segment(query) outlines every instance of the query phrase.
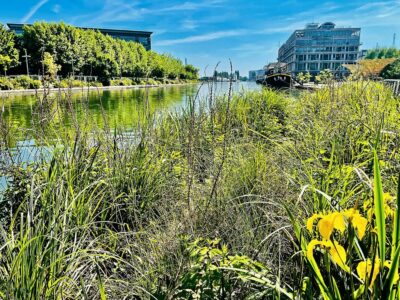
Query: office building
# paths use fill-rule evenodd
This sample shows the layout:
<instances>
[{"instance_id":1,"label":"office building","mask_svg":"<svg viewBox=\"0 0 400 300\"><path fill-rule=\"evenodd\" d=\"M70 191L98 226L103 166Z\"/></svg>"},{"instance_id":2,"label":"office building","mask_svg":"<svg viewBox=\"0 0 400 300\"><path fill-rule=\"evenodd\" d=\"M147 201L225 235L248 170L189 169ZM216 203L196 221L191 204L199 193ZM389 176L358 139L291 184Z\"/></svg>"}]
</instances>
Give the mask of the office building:
<instances>
[{"instance_id":1,"label":"office building","mask_svg":"<svg viewBox=\"0 0 400 300\"><path fill-rule=\"evenodd\" d=\"M331 70L335 77L342 77L348 75L348 70L341 65L346 64L352 64L356 63L359 57L360 37L361 28L337 28L333 22L327 22L322 24L314 23L307 24L304 29L295 30L286 42L280 47L277 61L287 63L287 71L294 76L301 72L305 73L308 72L312 75L316 75L321 71L325 69Z\"/></svg>"}]
</instances>

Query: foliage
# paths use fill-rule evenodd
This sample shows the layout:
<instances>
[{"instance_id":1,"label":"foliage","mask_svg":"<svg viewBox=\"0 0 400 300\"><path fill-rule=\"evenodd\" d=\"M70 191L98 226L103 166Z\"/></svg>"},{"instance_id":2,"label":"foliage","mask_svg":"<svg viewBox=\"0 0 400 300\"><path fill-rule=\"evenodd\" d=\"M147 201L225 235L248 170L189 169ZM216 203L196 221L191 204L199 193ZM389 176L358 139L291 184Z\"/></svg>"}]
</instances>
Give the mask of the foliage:
<instances>
[{"instance_id":1,"label":"foliage","mask_svg":"<svg viewBox=\"0 0 400 300\"><path fill-rule=\"evenodd\" d=\"M68 96L41 97L32 106L30 137L53 154L22 168L9 167L3 159L0 171L6 170L8 178L16 178L9 184L4 205L7 216L1 227L0 292L2 299L99 299L197 298L202 299L253 299L376 298L395 291L399 226L396 193L399 164L399 134L398 101L382 83L359 80L322 88L314 92L291 94L266 89L217 97L208 95L203 101L189 97L183 111L153 114L149 99L138 98L143 109L137 118L128 118L127 129L117 122L91 114L91 102L82 97L84 118L78 122L74 104ZM1 117L1 154L6 156L10 149L19 155L24 149L9 145L6 138L21 130L21 126L7 122L7 107ZM116 103L105 102L101 95L94 100L112 107ZM62 116L70 116L69 122L59 124Z\"/></svg>"},{"instance_id":2,"label":"foliage","mask_svg":"<svg viewBox=\"0 0 400 300\"><path fill-rule=\"evenodd\" d=\"M22 75L14 78L2 77L0 79L0 90L25 89L39 89L42 85L42 83L38 80L33 79L25 75Z\"/></svg>"},{"instance_id":3,"label":"foliage","mask_svg":"<svg viewBox=\"0 0 400 300\"><path fill-rule=\"evenodd\" d=\"M146 50L141 44L112 38L97 31L79 29L63 23L50 23L38 22L30 26L25 26L22 38L22 45L32 57L32 66L35 73L41 70L40 62L45 52L50 54L54 59L54 63L60 66L60 74L64 76L78 74L98 76L105 82L112 77L120 76L133 77L149 77L193 79L197 78L198 70L193 67L184 66L181 61L169 55L161 54ZM52 71L54 75L55 65Z\"/></svg>"},{"instance_id":4,"label":"foliage","mask_svg":"<svg viewBox=\"0 0 400 300\"><path fill-rule=\"evenodd\" d=\"M44 52L42 62L44 70L44 74L48 76L53 79L56 77L57 73L61 68L59 65L55 64L53 56L49 53L48 52Z\"/></svg>"},{"instance_id":5,"label":"foliage","mask_svg":"<svg viewBox=\"0 0 400 300\"><path fill-rule=\"evenodd\" d=\"M373 79L379 76L386 67L393 63L397 59L393 58L386 58L382 59L370 59L360 60L357 64L351 65L347 64L343 66L348 69L351 73L352 78L356 80L362 78L366 79L370 78Z\"/></svg>"},{"instance_id":6,"label":"foliage","mask_svg":"<svg viewBox=\"0 0 400 300\"><path fill-rule=\"evenodd\" d=\"M178 285L173 295L174 299L212 299L247 297L240 292L240 280L245 284L253 285L254 289L260 288L260 282L268 286L269 290L264 292L264 296L268 294L272 295L278 287L269 279L270 273L268 269L260 263L253 261L249 257L240 255L230 255L226 245L221 245L219 240L211 240L197 239L186 247L189 255L190 263L187 270L185 270L178 280ZM288 295L288 292L281 290Z\"/></svg>"},{"instance_id":7,"label":"foliage","mask_svg":"<svg viewBox=\"0 0 400 300\"><path fill-rule=\"evenodd\" d=\"M301 72L297 75L297 79L301 84L308 83L309 83L311 79L311 74L308 72L304 74L305 73Z\"/></svg>"},{"instance_id":8,"label":"foliage","mask_svg":"<svg viewBox=\"0 0 400 300\"><path fill-rule=\"evenodd\" d=\"M400 58L388 65L382 70L381 75L383 78L388 79L400 79Z\"/></svg>"},{"instance_id":9,"label":"foliage","mask_svg":"<svg viewBox=\"0 0 400 300\"><path fill-rule=\"evenodd\" d=\"M15 37L13 33L6 30L2 24L0 22L0 66L3 70L5 74L9 68L14 66L18 64L18 51L16 48L15 41Z\"/></svg>"},{"instance_id":10,"label":"foliage","mask_svg":"<svg viewBox=\"0 0 400 300\"><path fill-rule=\"evenodd\" d=\"M127 78L121 78L119 79L111 80L110 83L111 86L129 86L133 85L133 81L131 79Z\"/></svg>"},{"instance_id":11,"label":"foliage","mask_svg":"<svg viewBox=\"0 0 400 300\"><path fill-rule=\"evenodd\" d=\"M333 78L333 74L332 73L329 69L324 69L326 70L322 70L319 75L316 76L315 80L317 83L321 83L326 84L330 82L332 82Z\"/></svg>"},{"instance_id":12,"label":"foliage","mask_svg":"<svg viewBox=\"0 0 400 300\"><path fill-rule=\"evenodd\" d=\"M20 75L22 76L19 76L14 79L13 80L14 85L14 89L20 89L18 88L27 89L39 89L42 85L42 84L39 80L35 80L25 75Z\"/></svg>"},{"instance_id":13,"label":"foliage","mask_svg":"<svg viewBox=\"0 0 400 300\"><path fill-rule=\"evenodd\" d=\"M372 49L368 51L366 56L365 59L376 59L395 58L400 58L400 50L396 48L379 48L375 49Z\"/></svg>"},{"instance_id":14,"label":"foliage","mask_svg":"<svg viewBox=\"0 0 400 300\"><path fill-rule=\"evenodd\" d=\"M9 78L5 77L0 77L0 90L10 90L14 89L14 86L12 82Z\"/></svg>"}]
</instances>

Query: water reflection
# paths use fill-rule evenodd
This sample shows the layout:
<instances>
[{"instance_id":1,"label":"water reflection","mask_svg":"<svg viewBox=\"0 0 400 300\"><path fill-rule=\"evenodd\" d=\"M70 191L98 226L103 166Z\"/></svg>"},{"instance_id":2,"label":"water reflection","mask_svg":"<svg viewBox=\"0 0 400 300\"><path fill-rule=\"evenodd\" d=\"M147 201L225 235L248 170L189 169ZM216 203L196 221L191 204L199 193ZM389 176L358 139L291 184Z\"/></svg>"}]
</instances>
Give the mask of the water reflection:
<instances>
[{"instance_id":1,"label":"water reflection","mask_svg":"<svg viewBox=\"0 0 400 300\"><path fill-rule=\"evenodd\" d=\"M50 122L56 130L62 130L70 128L76 123L80 126L90 126L102 128L106 125L111 128L118 128L124 130L132 130L142 118L147 107L149 112L162 112L168 110L178 110L185 106L190 98L199 95L199 101L203 101L210 93L211 84L187 85L145 89L129 89L106 91L81 91L70 94L62 93L54 93L50 95L47 108L49 113L43 114L41 105L42 95L18 95L0 96L0 104L2 108L2 117L9 128L17 129L10 137L9 144L16 146L18 142L30 140L36 136L32 133L42 130L46 121ZM243 90L260 89L253 83L235 83L232 87L233 92L237 93ZM220 95L227 94L229 89L229 83L218 83L213 85L213 94Z\"/></svg>"}]
</instances>

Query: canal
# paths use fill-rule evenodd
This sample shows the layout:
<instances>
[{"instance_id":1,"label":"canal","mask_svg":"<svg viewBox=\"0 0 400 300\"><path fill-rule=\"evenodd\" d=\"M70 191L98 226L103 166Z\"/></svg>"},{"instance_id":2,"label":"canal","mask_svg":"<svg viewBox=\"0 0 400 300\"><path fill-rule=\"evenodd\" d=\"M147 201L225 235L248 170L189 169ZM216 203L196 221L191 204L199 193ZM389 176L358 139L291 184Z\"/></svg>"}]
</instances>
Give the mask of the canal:
<instances>
[{"instance_id":1,"label":"canal","mask_svg":"<svg viewBox=\"0 0 400 300\"><path fill-rule=\"evenodd\" d=\"M95 130L107 128L112 130L116 128L120 132L128 134L134 132L145 112L157 113L178 112L187 106L189 100L197 96L197 102L206 101L212 89L212 93L217 96L228 95L230 84L225 82L223 83L207 83L203 84L181 85L144 89L96 90L89 91L85 90L71 93L54 93L47 96L44 101L43 94L16 94L2 95L0 99L2 126L0 146L0 170L12 157L13 163L28 163L40 160L45 156L49 156L52 150L43 142L37 139L37 136L46 136L46 140L57 138L59 133L71 130L78 126ZM253 82L241 82L232 84L232 93L239 93L245 91L262 89ZM5 188L6 180L0 174L0 191Z\"/></svg>"}]
</instances>

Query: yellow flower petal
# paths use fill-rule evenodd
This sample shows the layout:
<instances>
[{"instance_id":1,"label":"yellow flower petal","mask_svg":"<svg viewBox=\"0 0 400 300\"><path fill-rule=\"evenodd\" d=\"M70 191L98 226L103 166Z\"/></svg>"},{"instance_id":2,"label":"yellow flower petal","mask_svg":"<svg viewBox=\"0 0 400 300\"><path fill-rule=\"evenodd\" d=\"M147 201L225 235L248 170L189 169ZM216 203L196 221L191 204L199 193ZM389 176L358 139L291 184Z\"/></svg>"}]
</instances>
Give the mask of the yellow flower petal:
<instances>
[{"instance_id":1,"label":"yellow flower petal","mask_svg":"<svg viewBox=\"0 0 400 300\"><path fill-rule=\"evenodd\" d=\"M320 214L313 214L307 221L306 227L309 232L312 232L313 230L313 225L316 220L322 217L322 215Z\"/></svg>"},{"instance_id":2,"label":"yellow flower petal","mask_svg":"<svg viewBox=\"0 0 400 300\"><path fill-rule=\"evenodd\" d=\"M367 261L363 261L359 263L356 269L357 271L358 276L365 282L367 278L371 281L369 287L371 288L373 285L376 278L379 273L380 261L377 257L374 262L374 268L370 259L367 259ZM371 271L373 272L371 276ZM373 266L373 271L372 269Z\"/></svg>"},{"instance_id":3,"label":"yellow flower petal","mask_svg":"<svg viewBox=\"0 0 400 300\"><path fill-rule=\"evenodd\" d=\"M368 225L368 220L361 215L358 210L352 208L343 212L343 213L348 219L348 220L357 231L357 233L360 240L364 237L367 225Z\"/></svg>"},{"instance_id":4,"label":"yellow flower petal","mask_svg":"<svg viewBox=\"0 0 400 300\"><path fill-rule=\"evenodd\" d=\"M347 272L351 272L350 271L349 267L345 264L346 262L346 252L344 248L339 244L335 241L333 243L330 241L326 241L326 246L330 255L332 260L340 267Z\"/></svg>"},{"instance_id":5,"label":"yellow flower petal","mask_svg":"<svg viewBox=\"0 0 400 300\"><path fill-rule=\"evenodd\" d=\"M313 251L316 246L321 244L321 241L315 240L316 239L312 240L311 240L307 246L307 253L306 255L309 260L312 259L313 259Z\"/></svg>"},{"instance_id":6,"label":"yellow flower petal","mask_svg":"<svg viewBox=\"0 0 400 300\"><path fill-rule=\"evenodd\" d=\"M321 235L325 240L329 240L334 228L333 221L330 215L323 217L318 223L318 229Z\"/></svg>"},{"instance_id":7,"label":"yellow flower petal","mask_svg":"<svg viewBox=\"0 0 400 300\"><path fill-rule=\"evenodd\" d=\"M357 229L357 233L360 240L361 239L364 237L366 230L366 228L368 224L368 220L359 214L358 214L354 216L352 220L352 225Z\"/></svg>"},{"instance_id":8,"label":"yellow flower petal","mask_svg":"<svg viewBox=\"0 0 400 300\"><path fill-rule=\"evenodd\" d=\"M342 214L338 212L335 212L331 214L331 217L333 221L333 224L334 228L338 230L342 233L345 231L346 227L345 221Z\"/></svg>"},{"instance_id":9,"label":"yellow flower petal","mask_svg":"<svg viewBox=\"0 0 400 300\"><path fill-rule=\"evenodd\" d=\"M326 250L329 254L330 259L335 263L341 268L347 272L351 272L350 271L349 267L345 264L346 262L346 252L344 248L335 241L332 243L333 242L329 240L327 241L320 241L314 239L314 240L310 241L310 242L307 247L307 253L306 255L308 260L312 260L314 259L313 255L313 251L316 246L320 246L321 248L325 248Z\"/></svg>"}]
</instances>

